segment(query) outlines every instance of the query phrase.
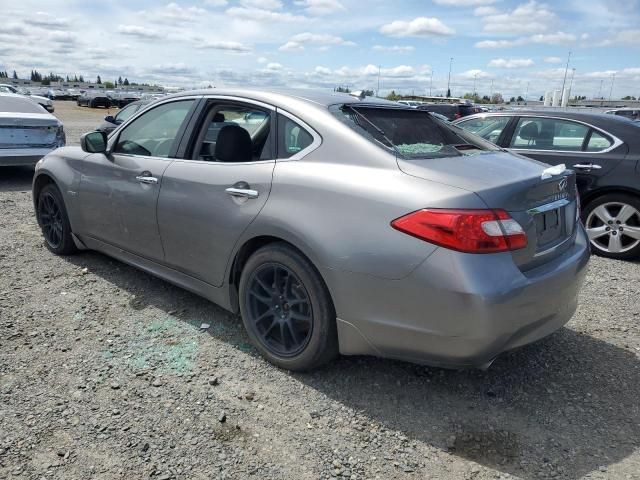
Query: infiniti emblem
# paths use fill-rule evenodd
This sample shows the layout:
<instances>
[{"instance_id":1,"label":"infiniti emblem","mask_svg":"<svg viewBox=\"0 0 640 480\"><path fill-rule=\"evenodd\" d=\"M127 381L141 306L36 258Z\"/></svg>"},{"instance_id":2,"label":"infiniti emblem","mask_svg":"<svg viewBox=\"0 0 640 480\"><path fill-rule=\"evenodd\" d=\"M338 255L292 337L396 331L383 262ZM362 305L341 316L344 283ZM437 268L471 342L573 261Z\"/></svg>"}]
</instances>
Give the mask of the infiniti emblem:
<instances>
[{"instance_id":1,"label":"infiniti emblem","mask_svg":"<svg viewBox=\"0 0 640 480\"><path fill-rule=\"evenodd\" d=\"M568 183L567 179L566 178L562 178L558 184L558 190L561 191L561 192L566 190Z\"/></svg>"}]
</instances>

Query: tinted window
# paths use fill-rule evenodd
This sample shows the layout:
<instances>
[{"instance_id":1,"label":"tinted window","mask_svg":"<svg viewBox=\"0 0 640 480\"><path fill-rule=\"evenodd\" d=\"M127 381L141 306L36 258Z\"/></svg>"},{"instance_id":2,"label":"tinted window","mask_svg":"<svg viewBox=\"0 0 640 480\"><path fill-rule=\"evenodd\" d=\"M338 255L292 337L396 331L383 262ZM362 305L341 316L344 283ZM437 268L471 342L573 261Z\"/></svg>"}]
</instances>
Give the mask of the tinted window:
<instances>
[{"instance_id":1,"label":"tinted window","mask_svg":"<svg viewBox=\"0 0 640 480\"><path fill-rule=\"evenodd\" d=\"M475 154L482 150L494 150L495 147L479 138L468 134L461 129L434 120L429 113L418 109L386 108L370 106L359 106L346 105L331 108L332 113L340 120L367 138L393 150L397 154L406 158L429 158L446 157Z\"/></svg>"},{"instance_id":2,"label":"tinted window","mask_svg":"<svg viewBox=\"0 0 640 480\"><path fill-rule=\"evenodd\" d=\"M117 124L123 123L131 117L132 117L135 112L137 112L141 105L127 105L116 114L115 118Z\"/></svg>"},{"instance_id":3,"label":"tinted window","mask_svg":"<svg viewBox=\"0 0 640 480\"><path fill-rule=\"evenodd\" d=\"M161 105L145 113L126 126L119 136L114 151L116 153L130 154L146 156L168 157L181 126L193 104L194 100L182 100Z\"/></svg>"},{"instance_id":4,"label":"tinted window","mask_svg":"<svg viewBox=\"0 0 640 480\"><path fill-rule=\"evenodd\" d=\"M592 133L587 146L587 151L599 151L604 150L610 147L612 143L609 139L596 131L592 131Z\"/></svg>"},{"instance_id":5,"label":"tinted window","mask_svg":"<svg viewBox=\"0 0 640 480\"><path fill-rule=\"evenodd\" d=\"M524 149L550 150L571 151L581 151L584 140L589 130L587 126L570 121L550 118L521 118L518 122L510 147Z\"/></svg>"},{"instance_id":6,"label":"tinted window","mask_svg":"<svg viewBox=\"0 0 640 480\"><path fill-rule=\"evenodd\" d=\"M278 115L278 158L288 158L302 151L313 143L313 138L311 134L294 121L283 115Z\"/></svg>"},{"instance_id":7,"label":"tinted window","mask_svg":"<svg viewBox=\"0 0 640 480\"><path fill-rule=\"evenodd\" d=\"M483 138L495 144L503 130L510 121L511 117L505 116L487 116L489 117L475 118L456 123L456 124L464 129L482 137Z\"/></svg>"},{"instance_id":8,"label":"tinted window","mask_svg":"<svg viewBox=\"0 0 640 480\"><path fill-rule=\"evenodd\" d=\"M271 122L270 113L257 107L248 105L226 105L212 104L205 117L200 133L196 142L193 158L204 161L227 162L243 162L272 159L274 158L270 142Z\"/></svg>"}]
</instances>

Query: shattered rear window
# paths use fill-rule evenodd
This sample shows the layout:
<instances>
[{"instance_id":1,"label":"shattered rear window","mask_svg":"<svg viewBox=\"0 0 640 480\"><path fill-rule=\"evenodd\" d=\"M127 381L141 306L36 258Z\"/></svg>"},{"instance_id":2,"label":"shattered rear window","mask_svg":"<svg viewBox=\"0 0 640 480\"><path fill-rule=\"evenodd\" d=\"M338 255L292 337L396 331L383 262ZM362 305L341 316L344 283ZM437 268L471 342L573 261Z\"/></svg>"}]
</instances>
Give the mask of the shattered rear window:
<instances>
[{"instance_id":1,"label":"shattered rear window","mask_svg":"<svg viewBox=\"0 0 640 480\"><path fill-rule=\"evenodd\" d=\"M424 159L442 157L452 157L477 153L480 151L496 149L483 142L478 142L476 138L461 133L459 129L452 128L431 116L428 112L415 109L356 104L347 104L330 106L331 113L348 126L367 138L388 148L405 158Z\"/></svg>"}]
</instances>

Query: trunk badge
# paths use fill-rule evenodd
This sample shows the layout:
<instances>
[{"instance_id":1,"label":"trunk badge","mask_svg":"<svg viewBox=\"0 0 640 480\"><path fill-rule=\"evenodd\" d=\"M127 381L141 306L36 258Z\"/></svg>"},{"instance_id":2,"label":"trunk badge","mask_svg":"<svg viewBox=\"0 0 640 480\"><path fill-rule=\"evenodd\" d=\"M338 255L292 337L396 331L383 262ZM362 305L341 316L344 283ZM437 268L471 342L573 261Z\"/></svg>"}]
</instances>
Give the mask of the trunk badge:
<instances>
[{"instance_id":1,"label":"trunk badge","mask_svg":"<svg viewBox=\"0 0 640 480\"><path fill-rule=\"evenodd\" d=\"M562 192L563 191L565 191L568 185L568 182L566 178L562 178L558 184L558 190Z\"/></svg>"}]
</instances>

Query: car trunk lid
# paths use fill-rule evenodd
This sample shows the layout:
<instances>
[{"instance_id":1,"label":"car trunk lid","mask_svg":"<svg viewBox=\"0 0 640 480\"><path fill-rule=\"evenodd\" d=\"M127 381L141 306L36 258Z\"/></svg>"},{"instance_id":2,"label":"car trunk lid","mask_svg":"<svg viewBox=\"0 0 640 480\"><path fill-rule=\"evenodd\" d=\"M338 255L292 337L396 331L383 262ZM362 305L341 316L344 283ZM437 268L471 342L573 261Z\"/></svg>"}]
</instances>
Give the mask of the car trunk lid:
<instances>
[{"instance_id":1,"label":"car trunk lid","mask_svg":"<svg viewBox=\"0 0 640 480\"><path fill-rule=\"evenodd\" d=\"M488 152L480 154L456 157L413 160L398 158L399 168L407 174L471 191L477 194L489 208L506 210L526 231L528 243L527 247L512 252L515 263L524 270L536 267L556 257L571 245L570 239L574 237L577 213L575 174L569 171L543 179L542 174L547 165L516 155L503 152Z\"/></svg>"},{"instance_id":2,"label":"car trunk lid","mask_svg":"<svg viewBox=\"0 0 640 480\"><path fill-rule=\"evenodd\" d=\"M20 113L19 116L14 113L8 112L0 112L0 149L49 147L57 144L57 134L59 126L58 120L48 115L44 114Z\"/></svg>"}]
</instances>

